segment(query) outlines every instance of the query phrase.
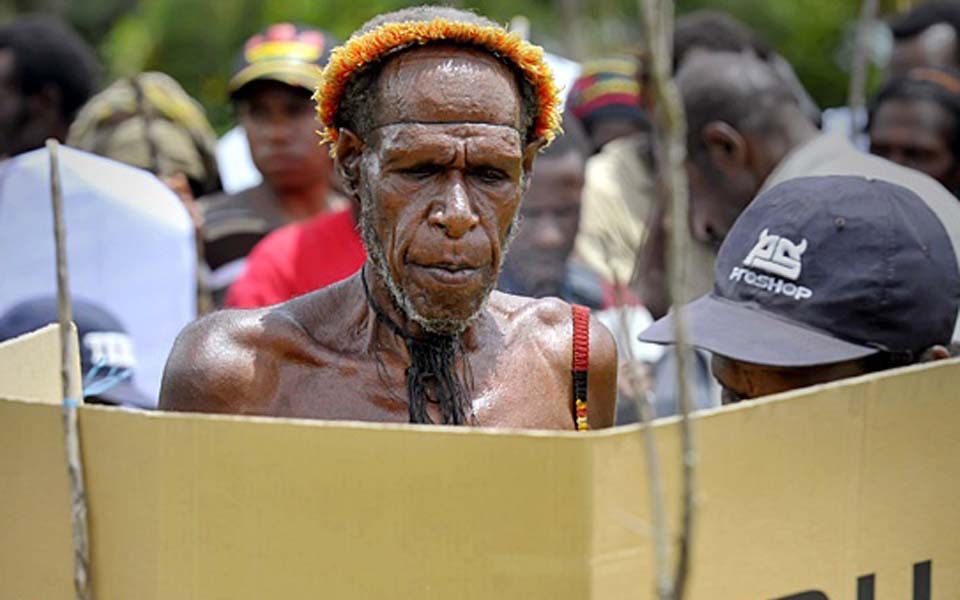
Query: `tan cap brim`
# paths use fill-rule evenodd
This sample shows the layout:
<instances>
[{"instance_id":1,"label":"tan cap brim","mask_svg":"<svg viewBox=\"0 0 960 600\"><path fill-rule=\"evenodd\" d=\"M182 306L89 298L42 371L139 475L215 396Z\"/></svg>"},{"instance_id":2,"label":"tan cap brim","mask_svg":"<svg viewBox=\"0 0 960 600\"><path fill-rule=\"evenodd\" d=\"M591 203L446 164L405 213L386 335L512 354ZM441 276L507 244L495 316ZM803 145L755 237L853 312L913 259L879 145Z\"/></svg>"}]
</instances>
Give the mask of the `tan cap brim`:
<instances>
[{"instance_id":1,"label":"tan cap brim","mask_svg":"<svg viewBox=\"0 0 960 600\"><path fill-rule=\"evenodd\" d=\"M231 96L244 86L256 80L268 80L275 81L296 87L301 87L311 92L315 90L319 81L320 69L317 65L300 61L270 60L249 65L241 70L232 77L228 83L228 91Z\"/></svg>"}]
</instances>

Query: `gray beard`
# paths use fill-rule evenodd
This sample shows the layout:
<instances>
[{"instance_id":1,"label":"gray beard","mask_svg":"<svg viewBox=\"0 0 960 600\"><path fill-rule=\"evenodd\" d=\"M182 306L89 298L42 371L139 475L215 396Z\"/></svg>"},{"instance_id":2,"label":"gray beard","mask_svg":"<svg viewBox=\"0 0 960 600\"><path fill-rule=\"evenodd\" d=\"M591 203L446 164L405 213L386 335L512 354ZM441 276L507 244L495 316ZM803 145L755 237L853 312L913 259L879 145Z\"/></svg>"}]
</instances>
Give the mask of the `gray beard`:
<instances>
[{"instance_id":1,"label":"gray beard","mask_svg":"<svg viewBox=\"0 0 960 600\"><path fill-rule=\"evenodd\" d=\"M408 296L392 276L382 243L373 228L374 214L373 204L368 198L364 198L361 204L360 226L362 240L367 252L368 258L381 280L385 282L395 306L403 313L406 318L418 324L427 332L442 335L459 335L478 319L486 306L492 291L496 285L495 278L483 291L483 300L475 311L464 320L427 318L417 310ZM509 228L496 269L499 274L506 253L519 228L519 209Z\"/></svg>"}]
</instances>

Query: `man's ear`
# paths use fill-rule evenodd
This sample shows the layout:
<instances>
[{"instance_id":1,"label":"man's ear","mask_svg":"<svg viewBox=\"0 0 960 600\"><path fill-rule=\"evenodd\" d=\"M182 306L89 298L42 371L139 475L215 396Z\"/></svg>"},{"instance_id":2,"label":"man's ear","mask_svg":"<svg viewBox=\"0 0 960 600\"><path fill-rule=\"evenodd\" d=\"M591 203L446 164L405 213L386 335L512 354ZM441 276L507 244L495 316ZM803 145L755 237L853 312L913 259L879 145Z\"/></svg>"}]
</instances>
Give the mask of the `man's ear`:
<instances>
[{"instance_id":1,"label":"man's ear","mask_svg":"<svg viewBox=\"0 0 960 600\"><path fill-rule=\"evenodd\" d=\"M945 347L941 345L934 345L922 352L917 362L921 363L947 359L951 357L950 351Z\"/></svg>"},{"instance_id":2,"label":"man's ear","mask_svg":"<svg viewBox=\"0 0 960 600\"><path fill-rule=\"evenodd\" d=\"M522 161L523 174L525 179L529 179L532 172L535 158L540 149L543 148L546 143L546 138L539 137L527 144L523 150Z\"/></svg>"},{"instance_id":3,"label":"man's ear","mask_svg":"<svg viewBox=\"0 0 960 600\"><path fill-rule=\"evenodd\" d=\"M742 134L726 122L718 121L713 121L704 126L702 133L702 139L711 162L723 173L733 169L741 169L748 166L749 158L749 151L747 141Z\"/></svg>"},{"instance_id":4,"label":"man's ear","mask_svg":"<svg viewBox=\"0 0 960 600\"><path fill-rule=\"evenodd\" d=\"M364 145L363 141L353 132L344 128L340 128L336 142L333 145L335 156L334 162L337 174L343 186L343 191L352 198L358 199L360 184L360 168Z\"/></svg>"}]
</instances>

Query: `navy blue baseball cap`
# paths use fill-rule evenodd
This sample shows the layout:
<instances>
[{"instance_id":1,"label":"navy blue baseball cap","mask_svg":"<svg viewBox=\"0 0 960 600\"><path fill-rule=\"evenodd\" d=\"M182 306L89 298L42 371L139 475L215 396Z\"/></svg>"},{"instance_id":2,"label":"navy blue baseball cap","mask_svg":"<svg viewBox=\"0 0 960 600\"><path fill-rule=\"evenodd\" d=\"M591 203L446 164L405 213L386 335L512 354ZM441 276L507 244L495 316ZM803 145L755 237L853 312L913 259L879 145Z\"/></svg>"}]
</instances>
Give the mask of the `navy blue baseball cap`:
<instances>
[{"instance_id":1,"label":"navy blue baseball cap","mask_svg":"<svg viewBox=\"0 0 960 600\"><path fill-rule=\"evenodd\" d=\"M138 389L133 379L135 364L132 340L120 322L111 314L99 305L75 298L72 302L73 320L77 328L81 368L83 379L84 396L97 399L104 403L141 408L156 408L157 402ZM57 302L55 297L39 297L20 302L0 316L0 341L23 335L49 324L58 322Z\"/></svg>"},{"instance_id":2,"label":"navy blue baseball cap","mask_svg":"<svg viewBox=\"0 0 960 600\"><path fill-rule=\"evenodd\" d=\"M931 346L950 343L960 306L960 275L952 243L941 221L913 191L888 182L854 176L803 177L783 182L757 197L739 217L718 251L713 291L684 307L691 344L728 358L763 365L796 367L835 363L887 352L914 358ZM645 342L674 343L672 314L654 323L639 336Z\"/></svg>"}]
</instances>

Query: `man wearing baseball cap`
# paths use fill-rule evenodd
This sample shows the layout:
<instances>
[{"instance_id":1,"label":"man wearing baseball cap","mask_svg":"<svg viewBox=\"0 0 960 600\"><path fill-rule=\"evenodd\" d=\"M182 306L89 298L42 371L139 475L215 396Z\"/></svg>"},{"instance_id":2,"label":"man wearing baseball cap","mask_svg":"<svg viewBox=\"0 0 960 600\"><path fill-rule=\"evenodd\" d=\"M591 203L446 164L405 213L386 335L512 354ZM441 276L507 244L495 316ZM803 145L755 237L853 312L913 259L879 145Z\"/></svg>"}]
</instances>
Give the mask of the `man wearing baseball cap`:
<instances>
[{"instance_id":1,"label":"man wearing baseball cap","mask_svg":"<svg viewBox=\"0 0 960 600\"><path fill-rule=\"evenodd\" d=\"M136 363L132 339L117 318L97 304L87 301L76 299L72 302L73 320L77 328L84 397L86 402L124 406L133 408L156 409L157 400L140 391L134 381ZM58 321L56 297L49 296L30 299L17 304L0 316L0 342L17 337Z\"/></svg>"},{"instance_id":2,"label":"man wearing baseball cap","mask_svg":"<svg viewBox=\"0 0 960 600\"><path fill-rule=\"evenodd\" d=\"M337 43L329 33L280 22L247 39L228 84L228 91L238 119L247 136L253 161L263 178L261 184L234 194L215 194L199 200L203 212L205 257L211 269L211 286L219 305L228 286L242 271L243 261L255 244L267 234L280 226L325 212L329 208L343 204L343 200L332 191L333 170L327 147L317 142L314 104L311 98L317 84L320 69L327 61L330 51Z\"/></svg>"},{"instance_id":3,"label":"man wearing baseball cap","mask_svg":"<svg viewBox=\"0 0 960 600\"><path fill-rule=\"evenodd\" d=\"M893 183L855 176L826 176L792 179L763 192L742 213L718 250L713 291L684 307L692 345L713 353L712 372L723 388L724 404L927 360L946 358L960 303L960 273L950 239L938 216L914 192ZM667 344L674 341L671 314L641 333L643 341Z\"/></svg>"}]
</instances>

